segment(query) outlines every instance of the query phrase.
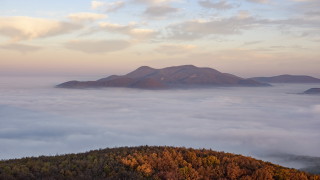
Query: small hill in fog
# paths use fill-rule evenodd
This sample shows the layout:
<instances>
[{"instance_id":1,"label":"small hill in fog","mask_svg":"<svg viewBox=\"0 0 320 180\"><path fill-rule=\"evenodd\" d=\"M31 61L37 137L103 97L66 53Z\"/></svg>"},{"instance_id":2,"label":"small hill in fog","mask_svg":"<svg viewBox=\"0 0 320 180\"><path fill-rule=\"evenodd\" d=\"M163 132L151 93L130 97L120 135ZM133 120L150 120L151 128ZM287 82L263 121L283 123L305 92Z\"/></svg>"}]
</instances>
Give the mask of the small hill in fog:
<instances>
[{"instance_id":1,"label":"small hill in fog","mask_svg":"<svg viewBox=\"0 0 320 180\"><path fill-rule=\"evenodd\" d=\"M245 180L258 179L283 179L298 180L319 179L319 176L309 174L305 172L293 169L283 167L259 160L239 155L203 149L197 150L193 149L169 147L156 147L142 146L138 147L128 148L128 147L97 150L85 153L46 157L48 156L43 156L36 158L27 158L3 161L0 161L0 179L4 179L8 180L13 179L175 179L179 180L192 179L241 179Z\"/></svg>"},{"instance_id":2,"label":"small hill in fog","mask_svg":"<svg viewBox=\"0 0 320 180\"><path fill-rule=\"evenodd\" d=\"M311 88L305 91L304 90L304 94L316 94L320 95L320 88Z\"/></svg>"},{"instance_id":3,"label":"small hill in fog","mask_svg":"<svg viewBox=\"0 0 320 180\"><path fill-rule=\"evenodd\" d=\"M261 82L266 83L320 83L320 79L309 76L299 75L278 75L280 76L266 77L258 77L250 78L250 79Z\"/></svg>"},{"instance_id":4,"label":"small hill in fog","mask_svg":"<svg viewBox=\"0 0 320 180\"><path fill-rule=\"evenodd\" d=\"M155 69L147 66L143 66L139 68L134 71L122 76L114 75L94 81L71 81L67 82L57 85L57 87L64 88L86 88L109 87L127 87L131 88L152 89L184 88L197 87L220 86L268 86L268 84L259 82L255 80L250 79L246 79L230 74L226 73L222 73L214 69L210 68L202 68L191 65L185 65L181 66L177 66L169 67L161 69Z\"/></svg>"}]
</instances>

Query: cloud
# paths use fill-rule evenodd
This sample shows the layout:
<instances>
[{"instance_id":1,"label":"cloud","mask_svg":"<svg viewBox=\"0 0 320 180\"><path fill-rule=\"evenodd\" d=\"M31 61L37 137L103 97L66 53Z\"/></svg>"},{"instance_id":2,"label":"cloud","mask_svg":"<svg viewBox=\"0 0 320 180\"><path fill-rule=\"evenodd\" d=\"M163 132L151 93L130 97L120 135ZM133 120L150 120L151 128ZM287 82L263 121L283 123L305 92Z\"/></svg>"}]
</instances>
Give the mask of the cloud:
<instances>
[{"instance_id":1,"label":"cloud","mask_svg":"<svg viewBox=\"0 0 320 180\"><path fill-rule=\"evenodd\" d=\"M91 4L91 8L93 9L97 9L102 7L106 4L104 2L98 1L92 1Z\"/></svg>"},{"instance_id":2,"label":"cloud","mask_svg":"<svg viewBox=\"0 0 320 180\"><path fill-rule=\"evenodd\" d=\"M182 0L134 0L134 2L142 3L151 5L154 4L167 4L171 2L175 2L180 1Z\"/></svg>"},{"instance_id":3,"label":"cloud","mask_svg":"<svg viewBox=\"0 0 320 180\"><path fill-rule=\"evenodd\" d=\"M103 14L90 13L84 12L80 12L82 13L77 13L69 14L68 17L70 19L73 21L78 22L91 22L96 20L103 19L107 18L107 15Z\"/></svg>"},{"instance_id":4,"label":"cloud","mask_svg":"<svg viewBox=\"0 0 320 180\"><path fill-rule=\"evenodd\" d=\"M268 0L248 0L246 1L257 3L268 3L270 1Z\"/></svg>"},{"instance_id":5,"label":"cloud","mask_svg":"<svg viewBox=\"0 0 320 180\"><path fill-rule=\"evenodd\" d=\"M259 44L263 42L264 41L246 41L248 42L244 42L243 45L247 46Z\"/></svg>"},{"instance_id":6,"label":"cloud","mask_svg":"<svg viewBox=\"0 0 320 180\"><path fill-rule=\"evenodd\" d=\"M294 13L299 12L300 17L302 15L306 16L304 17L306 18L312 18L319 19L319 11L320 1L302 1L298 3L296 3L292 6L290 8Z\"/></svg>"},{"instance_id":7,"label":"cloud","mask_svg":"<svg viewBox=\"0 0 320 180\"><path fill-rule=\"evenodd\" d=\"M43 48L40 48L42 47L36 46L23 44L13 43L9 43L11 44L0 45L0 48L3 49L18 51L22 53L32 52L37 51Z\"/></svg>"},{"instance_id":8,"label":"cloud","mask_svg":"<svg viewBox=\"0 0 320 180\"><path fill-rule=\"evenodd\" d=\"M258 21L252 17L236 16L235 17L218 19L202 20L193 20L175 24L168 27L169 38L182 39L195 39L204 37L210 35L228 35L237 34L241 32L242 30L246 30L252 28Z\"/></svg>"},{"instance_id":9,"label":"cloud","mask_svg":"<svg viewBox=\"0 0 320 180\"><path fill-rule=\"evenodd\" d=\"M228 3L227 1L223 0L216 2L212 2L209 0L202 0L198 2L201 6L205 8L220 9L230 9L234 7L234 6Z\"/></svg>"},{"instance_id":10,"label":"cloud","mask_svg":"<svg viewBox=\"0 0 320 180\"><path fill-rule=\"evenodd\" d=\"M152 18L162 18L170 14L172 14L178 12L179 10L180 9L176 8L166 5L161 5L157 6L153 6L147 7L148 8L144 11L144 15L145 15Z\"/></svg>"},{"instance_id":11,"label":"cloud","mask_svg":"<svg viewBox=\"0 0 320 180\"><path fill-rule=\"evenodd\" d=\"M119 146L158 145L169 145L199 148L211 148L217 150L254 156L256 152L260 154L273 152L290 153L301 155L320 156L319 107L319 100L314 97L297 94L313 86L304 84L275 85L271 87L261 87L255 88L245 87L227 87L200 89L155 91L117 88L93 89L88 90L66 89L57 89L52 87L58 83L57 79L43 78L28 78L16 79L10 78L2 78L4 82L15 82L13 83L0 83L0 125L0 158L17 158L23 156L46 155L76 152L99 148ZM71 78L63 78L62 82Z\"/></svg>"},{"instance_id":12,"label":"cloud","mask_svg":"<svg viewBox=\"0 0 320 180\"><path fill-rule=\"evenodd\" d=\"M138 28L136 23L130 23L127 25L123 25L110 23L106 22L103 22L99 24L101 28L110 32L118 33L126 35L132 37L132 38L142 40L149 39L157 35L157 32L151 29L142 28Z\"/></svg>"},{"instance_id":13,"label":"cloud","mask_svg":"<svg viewBox=\"0 0 320 180\"><path fill-rule=\"evenodd\" d=\"M292 0L290 1L301 2L308 2L317 1L315 0Z\"/></svg>"},{"instance_id":14,"label":"cloud","mask_svg":"<svg viewBox=\"0 0 320 180\"><path fill-rule=\"evenodd\" d=\"M91 4L91 8L94 9L101 10L107 12L113 12L118 10L124 7L125 6L125 2L121 1L117 1L108 3L99 1L92 1Z\"/></svg>"},{"instance_id":15,"label":"cloud","mask_svg":"<svg viewBox=\"0 0 320 180\"><path fill-rule=\"evenodd\" d=\"M164 44L166 45L162 45L154 50L158 51L157 52L166 54L170 55L181 54L187 54L191 52L193 52L191 51L197 48L197 47L193 45L188 45L172 44Z\"/></svg>"},{"instance_id":16,"label":"cloud","mask_svg":"<svg viewBox=\"0 0 320 180\"><path fill-rule=\"evenodd\" d=\"M16 16L12 17L0 17L0 35L8 37L13 42L24 40L28 40L32 39L48 37L60 35L72 32L81 29L82 25L77 24L73 23L47 19L37 18L22 16Z\"/></svg>"},{"instance_id":17,"label":"cloud","mask_svg":"<svg viewBox=\"0 0 320 180\"><path fill-rule=\"evenodd\" d=\"M289 35L293 35L299 33L299 37L315 36L319 35L320 19L318 18L311 18L299 17L283 19L263 19L256 17L252 16L248 11L239 11L237 15L230 17L217 18L203 19L198 19L190 20L174 24L169 25L167 28L167 39L189 40L193 40L214 35L231 35L240 34L246 30L250 30L254 28L259 28L263 27L274 28L274 30L281 31Z\"/></svg>"},{"instance_id":18,"label":"cloud","mask_svg":"<svg viewBox=\"0 0 320 180\"><path fill-rule=\"evenodd\" d=\"M65 47L75 50L80 51L87 53L105 53L119 51L127 48L131 46L132 45L129 41L121 40L73 40L75 41L71 41L65 44Z\"/></svg>"}]
</instances>

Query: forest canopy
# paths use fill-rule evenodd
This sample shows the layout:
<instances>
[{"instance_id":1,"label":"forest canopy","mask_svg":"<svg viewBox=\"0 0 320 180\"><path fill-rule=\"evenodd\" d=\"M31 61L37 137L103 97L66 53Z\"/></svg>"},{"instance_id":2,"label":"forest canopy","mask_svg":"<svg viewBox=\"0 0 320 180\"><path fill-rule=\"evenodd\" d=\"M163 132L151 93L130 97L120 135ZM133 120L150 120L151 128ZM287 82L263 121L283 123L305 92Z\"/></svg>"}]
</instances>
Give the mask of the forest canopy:
<instances>
[{"instance_id":1,"label":"forest canopy","mask_svg":"<svg viewBox=\"0 0 320 180\"><path fill-rule=\"evenodd\" d=\"M312 175L302 171L283 167L249 157L227 153L204 149L197 149L156 146L141 146L139 147L131 147L111 148L96 150L84 153L53 156L44 156L0 161L0 179L4 179L8 180L13 179L111 179L206 179L239 179L244 180L259 179L270 180L268 179L287 180L320 180L320 176L316 175Z\"/></svg>"}]
</instances>

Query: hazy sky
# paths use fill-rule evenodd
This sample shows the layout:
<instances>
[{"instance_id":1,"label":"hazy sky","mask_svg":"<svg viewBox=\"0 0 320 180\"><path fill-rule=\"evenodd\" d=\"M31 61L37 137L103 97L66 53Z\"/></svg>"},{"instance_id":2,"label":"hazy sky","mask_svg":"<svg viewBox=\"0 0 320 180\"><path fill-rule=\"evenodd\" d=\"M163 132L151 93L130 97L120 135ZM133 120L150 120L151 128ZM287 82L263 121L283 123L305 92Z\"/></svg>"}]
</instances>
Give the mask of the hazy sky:
<instances>
[{"instance_id":1,"label":"hazy sky","mask_svg":"<svg viewBox=\"0 0 320 180\"><path fill-rule=\"evenodd\" d=\"M320 77L320 0L314 0L146 0L107 0L101 1L79 0L56 1L32 0L0 0L0 75L85 75L120 74L125 73L143 65L147 65L157 68L175 65L192 64L199 66L206 66L245 77L261 75L296 74L305 74Z\"/></svg>"}]
</instances>

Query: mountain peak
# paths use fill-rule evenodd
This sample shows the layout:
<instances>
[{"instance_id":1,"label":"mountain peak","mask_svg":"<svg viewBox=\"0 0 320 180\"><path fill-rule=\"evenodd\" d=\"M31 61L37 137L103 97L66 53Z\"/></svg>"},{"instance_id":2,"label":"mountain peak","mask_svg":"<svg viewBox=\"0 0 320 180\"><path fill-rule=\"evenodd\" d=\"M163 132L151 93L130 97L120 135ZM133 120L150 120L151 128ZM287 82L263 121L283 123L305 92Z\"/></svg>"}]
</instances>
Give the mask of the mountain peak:
<instances>
[{"instance_id":1,"label":"mountain peak","mask_svg":"<svg viewBox=\"0 0 320 180\"><path fill-rule=\"evenodd\" d=\"M155 69L148 66L142 66L136 69L137 70L153 70Z\"/></svg>"},{"instance_id":2,"label":"mountain peak","mask_svg":"<svg viewBox=\"0 0 320 180\"><path fill-rule=\"evenodd\" d=\"M57 86L62 87L71 88L74 86L75 88L80 87L129 87L147 89L179 88L201 87L216 86L266 86L267 84L258 82L254 80L246 80L240 77L226 73L222 73L216 70L211 68L197 67L193 65L183 65L177 66L168 67L161 69L155 69L148 66L142 66L131 72L123 76L117 76L115 75L92 82L80 82L74 83L68 82Z\"/></svg>"}]
</instances>

